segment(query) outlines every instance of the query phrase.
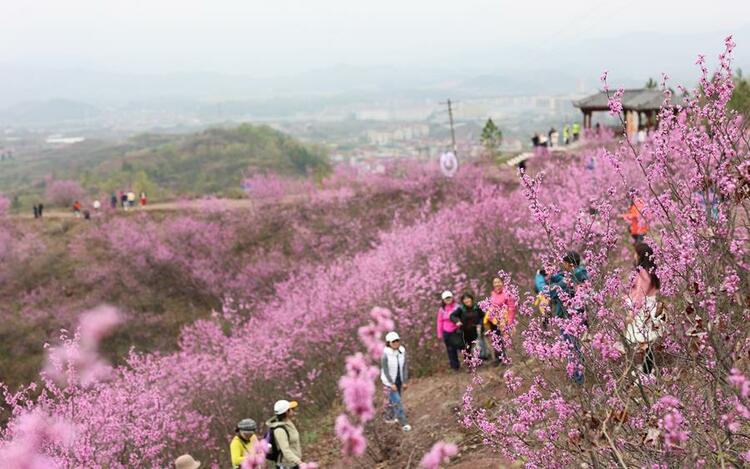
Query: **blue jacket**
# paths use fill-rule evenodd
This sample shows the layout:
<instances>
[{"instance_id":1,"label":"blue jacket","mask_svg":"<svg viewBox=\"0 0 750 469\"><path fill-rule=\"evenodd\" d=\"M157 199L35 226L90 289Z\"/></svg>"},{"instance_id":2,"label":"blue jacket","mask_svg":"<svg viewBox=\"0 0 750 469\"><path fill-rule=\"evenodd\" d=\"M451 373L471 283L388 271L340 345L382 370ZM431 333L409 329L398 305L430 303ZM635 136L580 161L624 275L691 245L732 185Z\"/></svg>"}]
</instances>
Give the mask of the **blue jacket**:
<instances>
[{"instance_id":1,"label":"blue jacket","mask_svg":"<svg viewBox=\"0 0 750 469\"><path fill-rule=\"evenodd\" d=\"M564 292L567 296L573 296L575 292L575 285L582 283L588 279L588 274L585 266L577 266L572 273L573 285L569 285L563 272L559 272L551 276L549 285L542 274L537 273L535 277L535 289L539 292L546 294L553 302L555 309L555 316L562 318L567 318L568 314L559 295L560 291ZM554 288L556 286L559 288Z\"/></svg>"}]
</instances>

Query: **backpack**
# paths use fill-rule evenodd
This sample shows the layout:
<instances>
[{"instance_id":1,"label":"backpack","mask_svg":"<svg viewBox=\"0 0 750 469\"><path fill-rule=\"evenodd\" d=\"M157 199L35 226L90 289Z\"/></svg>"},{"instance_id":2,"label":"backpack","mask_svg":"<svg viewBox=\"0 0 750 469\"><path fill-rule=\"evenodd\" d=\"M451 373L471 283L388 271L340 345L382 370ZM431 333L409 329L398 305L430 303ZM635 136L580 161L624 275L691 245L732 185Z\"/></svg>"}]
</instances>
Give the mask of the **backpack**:
<instances>
[{"instance_id":1,"label":"backpack","mask_svg":"<svg viewBox=\"0 0 750 469\"><path fill-rule=\"evenodd\" d=\"M288 440L289 436L287 429L283 427L270 427L264 436L264 439L268 445L268 450L266 454L266 459L277 463L281 455L281 452L276 442L274 435L274 430L277 428L281 428L286 434Z\"/></svg>"}]
</instances>

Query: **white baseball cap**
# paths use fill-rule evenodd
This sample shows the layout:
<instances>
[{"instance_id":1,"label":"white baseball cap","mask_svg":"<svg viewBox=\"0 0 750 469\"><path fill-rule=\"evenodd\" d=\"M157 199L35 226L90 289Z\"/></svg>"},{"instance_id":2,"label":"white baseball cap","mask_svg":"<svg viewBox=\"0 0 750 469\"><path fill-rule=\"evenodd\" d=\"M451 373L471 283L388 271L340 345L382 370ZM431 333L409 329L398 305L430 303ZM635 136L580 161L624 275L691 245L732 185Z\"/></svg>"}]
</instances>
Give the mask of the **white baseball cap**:
<instances>
[{"instance_id":1,"label":"white baseball cap","mask_svg":"<svg viewBox=\"0 0 750 469\"><path fill-rule=\"evenodd\" d=\"M396 340L400 340L400 337L398 333L394 331L390 331L392 332L387 333L385 337L386 342L388 343L392 342Z\"/></svg>"},{"instance_id":2,"label":"white baseball cap","mask_svg":"<svg viewBox=\"0 0 750 469\"><path fill-rule=\"evenodd\" d=\"M278 400L274 405L274 413L277 415L281 415L286 413L290 409L296 408L298 404L296 401Z\"/></svg>"},{"instance_id":3,"label":"white baseball cap","mask_svg":"<svg viewBox=\"0 0 750 469\"><path fill-rule=\"evenodd\" d=\"M444 300L448 298L452 298L453 296L452 292L448 290L446 290L441 294L441 298Z\"/></svg>"}]
</instances>

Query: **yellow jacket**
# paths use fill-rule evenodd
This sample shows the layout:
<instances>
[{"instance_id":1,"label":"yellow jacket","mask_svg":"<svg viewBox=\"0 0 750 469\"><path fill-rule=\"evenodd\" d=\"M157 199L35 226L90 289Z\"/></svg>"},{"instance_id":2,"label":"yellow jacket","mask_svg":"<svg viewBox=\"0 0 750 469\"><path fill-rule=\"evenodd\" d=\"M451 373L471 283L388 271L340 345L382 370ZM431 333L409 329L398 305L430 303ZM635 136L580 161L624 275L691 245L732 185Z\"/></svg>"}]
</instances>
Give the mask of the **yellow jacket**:
<instances>
[{"instance_id":1,"label":"yellow jacket","mask_svg":"<svg viewBox=\"0 0 750 469\"><path fill-rule=\"evenodd\" d=\"M244 461L248 454L252 454L253 447L257 441L256 435L252 436L249 441L245 442L237 434L232 440L230 444L230 449L231 459L233 467L239 467Z\"/></svg>"}]
</instances>

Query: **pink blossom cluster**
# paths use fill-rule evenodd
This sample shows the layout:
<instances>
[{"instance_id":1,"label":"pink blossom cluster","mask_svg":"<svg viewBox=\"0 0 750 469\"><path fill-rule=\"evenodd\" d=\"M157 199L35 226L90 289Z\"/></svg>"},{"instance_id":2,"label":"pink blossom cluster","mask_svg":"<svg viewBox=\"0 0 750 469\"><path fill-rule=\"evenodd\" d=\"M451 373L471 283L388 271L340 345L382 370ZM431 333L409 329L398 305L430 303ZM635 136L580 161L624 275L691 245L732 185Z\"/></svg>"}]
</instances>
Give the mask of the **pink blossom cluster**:
<instances>
[{"instance_id":1,"label":"pink blossom cluster","mask_svg":"<svg viewBox=\"0 0 750 469\"><path fill-rule=\"evenodd\" d=\"M425 469L439 469L444 464L448 464L452 457L458 454L458 448L455 444L442 441L439 441L433 445L429 452L425 454L420 463L420 466Z\"/></svg>"}]
</instances>

